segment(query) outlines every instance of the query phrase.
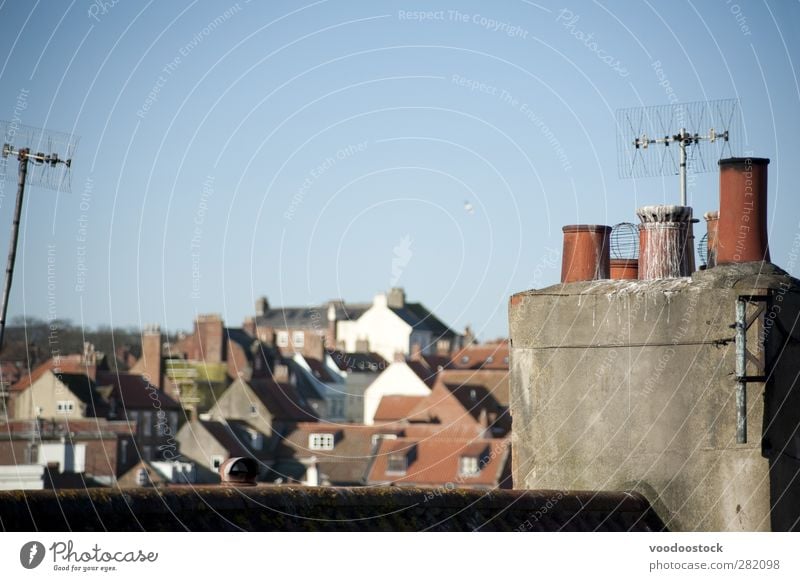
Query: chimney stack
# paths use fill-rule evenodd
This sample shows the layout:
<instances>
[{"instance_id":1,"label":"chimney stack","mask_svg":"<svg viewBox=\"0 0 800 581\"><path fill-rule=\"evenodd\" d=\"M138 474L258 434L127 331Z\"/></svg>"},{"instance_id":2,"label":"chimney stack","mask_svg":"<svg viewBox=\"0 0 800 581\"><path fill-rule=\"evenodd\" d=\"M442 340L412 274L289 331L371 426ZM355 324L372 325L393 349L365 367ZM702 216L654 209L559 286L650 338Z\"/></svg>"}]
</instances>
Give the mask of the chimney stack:
<instances>
[{"instance_id":1,"label":"chimney stack","mask_svg":"<svg viewBox=\"0 0 800 581\"><path fill-rule=\"evenodd\" d=\"M770 159L762 158L728 158L719 161L720 171L720 204L717 243L716 264L723 264L756 261L770 261L767 231L767 167Z\"/></svg>"},{"instance_id":2,"label":"chimney stack","mask_svg":"<svg viewBox=\"0 0 800 581\"><path fill-rule=\"evenodd\" d=\"M209 314L205 315L198 315L195 324L195 343L197 350L194 359L198 360L202 360L206 363L220 363L223 361L224 337L224 329L223 322L220 316L216 314Z\"/></svg>"},{"instance_id":3,"label":"chimney stack","mask_svg":"<svg viewBox=\"0 0 800 581\"><path fill-rule=\"evenodd\" d=\"M638 280L638 259L628 259L622 258L620 259L610 259L610 278L614 280Z\"/></svg>"},{"instance_id":4,"label":"chimney stack","mask_svg":"<svg viewBox=\"0 0 800 581\"><path fill-rule=\"evenodd\" d=\"M565 283L603 279L608 279L610 275L610 235L612 227L603 225L568 225L561 228L564 234L561 282Z\"/></svg>"},{"instance_id":5,"label":"chimney stack","mask_svg":"<svg viewBox=\"0 0 800 581\"><path fill-rule=\"evenodd\" d=\"M641 221L639 228L640 241L639 280L653 280L689 276L691 273L689 253L694 251L689 242L689 228L692 218L692 208L687 206L667 205L655 205L638 208L637 214Z\"/></svg>"},{"instance_id":6,"label":"chimney stack","mask_svg":"<svg viewBox=\"0 0 800 581\"><path fill-rule=\"evenodd\" d=\"M268 300L266 296L262 296L256 300L255 307L255 312L257 317L262 317L266 315L269 310L269 304Z\"/></svg>"},{"instance_id":7,"label":"chimney stack","mask_svg":"<svg viewBox=\"0 0 800 581\"><path fill-rule=\"evenodd\" d=\"M405 307L405 292L403 288L397 287L393 287L389 292L387 296L387 306L390 308L394 308L401 309Z\"/></svg>"},{"instance_id":8,"label":"chimney stack","mask_svg":"<svg viewBox=\"0 0 800 581\"><path fill-rule=\"evenodd\" d=\"M711 211L704 214L707 226L707 268L713 268L717 263L718 241L719 211Z\"/></svg>"},{"instance_id":9,"label":"chimney stack","mask_svg":"<svg viewBox=\"0 0 800 581\"><path fill-rule=\"evenodd\" d=\"M162 389L162 337L159 325L153 324L144 326L142 334L142 353L141 358L142 364L141 368L142 374L149 383L159 389Z\"/></svg>"}]
</instances>

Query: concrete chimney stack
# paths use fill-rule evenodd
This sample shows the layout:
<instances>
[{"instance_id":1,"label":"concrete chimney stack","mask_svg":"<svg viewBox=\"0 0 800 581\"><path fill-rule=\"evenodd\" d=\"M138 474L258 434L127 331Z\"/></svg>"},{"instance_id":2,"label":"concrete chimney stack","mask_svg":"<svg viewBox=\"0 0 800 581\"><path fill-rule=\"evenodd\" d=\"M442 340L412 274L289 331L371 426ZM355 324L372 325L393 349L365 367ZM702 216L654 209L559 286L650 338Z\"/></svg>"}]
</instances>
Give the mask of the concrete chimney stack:
<instances>
[{"instance_id":1,"label":"concrete chimney stack","mask_svg":"<svg viewBox=\"0 0 800 581\"><path fill-rule=\"evenodd\" d=\"M638 208L637 214L641 222L639 229L640 241L639 280L654 280L689 276L691 273L689 253L694 251L689 242L689 228L692 218L692 208L687 206L665 205L655 205Z\"/></svg>"},{"instance_id":2,"label":"concrete chimney stack","mask_svg":"<svg viewBox=\"0 0 800 581\"><path fill-rule=\"evenodd\" d=\"M612 227L603 225L569 225L562 228L564 234L561 282L565 283L603 279L608 279L610 275L610 236Z\"/></svg>"},{"instance_id":3,"label":"concrete chimney stack","mask_svg":"<svg viewBox=\"0 0 800 581\"><path fill-rule=\"evenodd\" d=\"M767 231L767 179L769 159L763 158L728 158L719 161L720 171L720 207L719 214L717 264L724 264L757 261L770 261Z\"/></svg>"}]
</instances>

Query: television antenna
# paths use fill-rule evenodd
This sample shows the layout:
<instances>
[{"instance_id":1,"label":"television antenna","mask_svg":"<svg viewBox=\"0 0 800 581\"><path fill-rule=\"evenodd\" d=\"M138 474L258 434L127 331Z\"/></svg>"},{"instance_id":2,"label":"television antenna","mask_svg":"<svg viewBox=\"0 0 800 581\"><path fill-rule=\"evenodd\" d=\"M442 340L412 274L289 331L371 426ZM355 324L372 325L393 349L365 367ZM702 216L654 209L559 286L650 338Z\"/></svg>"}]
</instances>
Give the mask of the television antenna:
<instances>
[{"instance_id":1,"label":"television antenna","mask_svg":"<svg viewBox=\"0 0 800 581\"><path fill-rule=\"evenodd\" d=\"M6 321L8 303L12 282L23 202L26 185L46 188L58 191L70 192L71 162L78 141L75 136L22 125L14 121L0 121L0 144L2 144L2 157L0 157L0 185L4 185L7 174L8 159L17 158L18 165L17 195L11 234L0 313L0 350L2 350Z\"/></svg>"},{"instance_id":2,"label":"television antenna","mask_svg":"<svg viewBox=\"0 0 800 581\"><path fill-rule=\"evenodd\" d=\"M719 100L623 109L619 109L616 114L618 161L618 169L620 178L632 178L680 175L680 205L687 206L687 172L700 173L712 171L718 167L717 162L724 157L733 157L741 131L741 115L738 99Z\"/></svg>"}]
</instances>

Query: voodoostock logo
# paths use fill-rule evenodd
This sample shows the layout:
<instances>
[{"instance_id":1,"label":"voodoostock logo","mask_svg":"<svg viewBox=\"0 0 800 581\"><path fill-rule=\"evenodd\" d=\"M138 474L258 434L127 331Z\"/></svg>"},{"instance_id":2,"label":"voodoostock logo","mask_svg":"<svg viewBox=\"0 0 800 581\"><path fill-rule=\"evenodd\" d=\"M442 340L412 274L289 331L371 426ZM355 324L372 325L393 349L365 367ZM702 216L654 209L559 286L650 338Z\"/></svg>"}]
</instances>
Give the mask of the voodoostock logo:
<instances>
[{"instance_id":1,"label":"voodoostock logo","mask_svg":"<svg viewBox=\"0 0 800 581\"><path fill-rule=\"evenodd\" d=\"M44 545L37 541L30 541L23 545L20 551L20 562L23 567L27 569L33 569L40 565L44 558L46 553Z\"/></svg>"}]
</instances>

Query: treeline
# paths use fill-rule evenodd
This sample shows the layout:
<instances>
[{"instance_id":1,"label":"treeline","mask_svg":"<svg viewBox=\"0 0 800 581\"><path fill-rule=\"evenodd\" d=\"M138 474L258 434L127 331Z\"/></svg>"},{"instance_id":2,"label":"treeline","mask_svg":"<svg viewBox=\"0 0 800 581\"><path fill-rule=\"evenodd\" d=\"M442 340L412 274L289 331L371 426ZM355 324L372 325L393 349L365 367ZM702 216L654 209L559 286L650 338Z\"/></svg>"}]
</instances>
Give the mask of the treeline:
<instances>
[{"instance_id":1,"label":"treeline","mask_svg":"<svg viewBox=\"0 0 800 581\"><path fill-rule=\"evenodd\" d=\"M83 327L74 324L69 320L59 320L47 321L35 318L18 318L12 319L7 327L0 360L20 363L27 367L33 367L57 354L62 356L83 352L85 342L93 343L96 351L104 353L107 357L109 364L113 366L115 361L121 371L127 370L128 355L138 359L141 355L141 332L135 328L113 328L106 326L94 328Z\"/></svg>"}]
</instances>

